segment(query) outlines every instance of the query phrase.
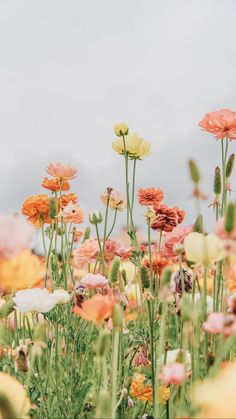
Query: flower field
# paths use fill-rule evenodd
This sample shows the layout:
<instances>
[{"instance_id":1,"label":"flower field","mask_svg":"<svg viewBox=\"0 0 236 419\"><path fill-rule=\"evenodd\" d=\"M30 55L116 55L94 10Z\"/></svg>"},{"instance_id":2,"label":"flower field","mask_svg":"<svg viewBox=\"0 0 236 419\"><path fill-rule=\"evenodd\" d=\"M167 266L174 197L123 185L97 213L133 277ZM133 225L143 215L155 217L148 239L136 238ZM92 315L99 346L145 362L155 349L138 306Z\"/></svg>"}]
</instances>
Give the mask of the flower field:
<instances>
[{"instance_id":1,"label":"flower field","mask_svg":"<svg viewBox=\"0 0 236 419\"><path fill-rule=\"evenodd\" d=\"M201 213L201 202L207 198L201 187L201 174L195 160L188 161L189 175L195 208L190 225L185 222L185 210L176 206L170 208L165 202L165 193L158 186L136 189L136 175L140 164L145 165L152 152L151 144L136 134L131 133L126 122L114 126L115 139L112 143L115 158L123 159L123 192L108 186L106 191L98 191L98 200L102 202L104 210L85 214L73 189L73 183L77 181L77 168L63 163L48 164L42 177L42 193L28 197L22 203L22 214L0 214L0 418L50 418L118 419L236 418L235 388L236 380L236 223L235 208L230 181L234 168L235 157L233 149L236 138L236 113L226 108L206 114L199 124L209 141L214 141L221 153L221 162L215 162L215 174L212 180L212 189L206 192L212 199L209 211L214 221L211 231ZM144 240L140 240L134 215L138 208L145 223ZM121 211L126 215L125 239L116 239ZM44 252L41 256L33 249L33 240L36 233L40 235Z\"/></svg>"}]
</instances>

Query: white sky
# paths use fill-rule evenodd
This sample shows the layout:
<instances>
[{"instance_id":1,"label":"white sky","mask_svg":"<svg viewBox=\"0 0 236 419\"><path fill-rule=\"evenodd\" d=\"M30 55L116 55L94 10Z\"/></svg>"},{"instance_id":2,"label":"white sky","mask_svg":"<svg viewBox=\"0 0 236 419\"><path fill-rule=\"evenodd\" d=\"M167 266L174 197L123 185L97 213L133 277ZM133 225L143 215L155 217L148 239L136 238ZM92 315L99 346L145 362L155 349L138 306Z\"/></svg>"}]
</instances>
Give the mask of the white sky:
<instances>
[{"instance_id":1,"label":"white sky","mask_svg":"<svg viewBox=\"0 0 236 419\"><path fill-rule=\"evenodd\" d=\"M113 126L116 122L126 121L131 129L152 143L154 155L139 164L138 187L159 186L165 191L167 204L185 207L190 213L186 221L193 221L193 205L189 198L191 187L187 174L187 159L193 157L199 162L205 181L205 192L211 186L214 169L219 160L219 146L212 137L201 131L197 124L206 112L228 107L236 110L236 52L235 48L236 30L236 0L92 0L43 0L37 1L1 0L0 5L0 134L1 141L0 168L1 211L17 211L26 196L42 191L40 184L47 163L57 161L75 164L79 171L78 179L74 183L74 190L79 194L81 206L87 211L101 207L99 196L107 186L117 187L124 191L123 160L111 150L111 143L114 139ZM205 210L209 219L212 210ZM236 144L232 143L231 150L235 149Z\"/></svg>"}]
</instances>

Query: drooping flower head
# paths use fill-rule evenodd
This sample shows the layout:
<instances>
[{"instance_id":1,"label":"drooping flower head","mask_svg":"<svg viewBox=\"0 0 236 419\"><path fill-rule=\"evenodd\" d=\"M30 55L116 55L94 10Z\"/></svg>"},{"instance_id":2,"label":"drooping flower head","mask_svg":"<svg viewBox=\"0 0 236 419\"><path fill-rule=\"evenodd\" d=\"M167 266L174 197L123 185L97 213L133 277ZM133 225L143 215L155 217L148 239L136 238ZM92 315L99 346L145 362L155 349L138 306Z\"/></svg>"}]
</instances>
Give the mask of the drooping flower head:
<instances>
[{"instance_id":1,"label":"drooping flower head","mask_svg":"<svg viewBox=\"0 0 236 419\"><path fill-rule=\"evenodd\" d=\"M206 114L199 124L202 129L216 136L217 139L222 139L227 138L231 140L236 140L236 113L228 109L223 109L218 111L209 113Z\"/></svg>"},{"instance_id":2,"label":"drooping flower head","mask_svg":"<svg viewBox=\"0 0 236 419\"><path fill-rule=\"evenodd\" d=\"M9 258L17 256L21 252L27 248L30 244L33 238L34 232L33 226L25 220L18 216L14 215L7 216L9 215L0 214L0 258Z\"/></svg>"},{"instance_id":3,"label":"drooping flower head","mask_svg":"<svg viewBox=\"0 0 236 419\"><path fill-rule=\"evenodd\" d=\"M118 190L110 188L107 188L107 191L105 192L101 195L101 199L104 205L107 205L108 202L109 209L110 208L114 210L123 210L126 206L126 201L123 196Z\"/></svg>"},{"instance_id":4,"label":"drooping flower head","mask_svg":"<svg viewBox=\"0 0 236 419\"><path fill-rule=\"evenodd\" d=\"M145 206L150 206L160 204L160 203L164 198L164 194L161 189L157 188L148 188L142 189L141 187L138 192L138 200L140 205Z\"/></svg>"},{"instance_id":5,"label":"drooping flower head","mask_svg":"<svg viewBox=\"0 0 236 419\"><path fill-rule=\"evenodd\" d=\"M50 179L49 179L45 177L42 183L42 187L49 190L53 192L56 192L60 190L60 189L63 191L67 191L70 189L70 185L68 181L67 180L63 180L60 186L60 182L58 178Z\"/></svg>"},{"instance_id":6,"label":"drooping flower head","mask_svg":"<svg viewBox=\"0 0 236 419\"><path fill-rule=\"evenodd\" d=\"M24 201L22 208L22 214L27 216L29 221L36 227L40 227L44 224L50 223L51 221L49 214L49 205L50 207L49 197L45 194L41 194L37 195L31 196Z\"/></svg>"},{"instance_id":7,"label":"drooping flower head","mask_svg":"<svg viewBox=\"0 0 236 419\"><path fill-rule=\"evenodd\" d=\"M119 154L124 154L126 149L129 159L142 159L151 155L152 153L150 149L152 145L148 142L144 140L136 134L131 134L133 135L127 135L124 140L120 138L112 143L112 147L114 151L115 151ZM124 146L124 142L125 140L125 144Z\"/></svg>"},{"instance_id":8,"label":"drooping flower head","mask_svg":"<svg viewBox=\"0 0 236 419\"><path fill-rule=\"evenodd\" d=\"M77 169L74 167L70 165L64 165L59 162L58 162L54 164L49 164L46 169L46 172L53 177L59 179L60 181L74 179L77 175Z\"/></svg>"}]
</instances>

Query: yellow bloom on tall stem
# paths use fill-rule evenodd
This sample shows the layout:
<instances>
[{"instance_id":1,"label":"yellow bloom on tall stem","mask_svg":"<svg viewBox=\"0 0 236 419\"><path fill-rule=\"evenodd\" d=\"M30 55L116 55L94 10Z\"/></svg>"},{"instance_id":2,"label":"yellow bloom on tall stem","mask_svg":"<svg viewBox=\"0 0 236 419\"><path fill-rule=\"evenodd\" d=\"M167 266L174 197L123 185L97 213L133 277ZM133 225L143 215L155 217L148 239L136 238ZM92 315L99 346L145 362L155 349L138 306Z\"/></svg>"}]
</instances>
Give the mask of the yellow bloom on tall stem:
<instances>
[{"instance_id":1,"label":"yellow bloom on tall stem","mask_svg":"<svg viewBox=\"0 0 236 419\"><path fill-rule=\"evenodd\" d=\"M114 130L115 134L119 137L121 137L128 134L129 127L128 126L126 123L119 123L114 126Z\"/></svg>"},{"instance_id":2,"label":"yellow bloom on tall stem","mask_svg":"<svg viewBox=\"0 0 236 419\"><path fill-rule=\"evenodd\" d=\"M219 260L223 259L223 245L221 240L217 236L213 234L205 235L201 233L192 232L185 238L184 245L186 255L186 259L189 261L194 262L198 265L210 266L215 262L219 261Z\"/></svg>"},{"instance_id":3,"label":"yellow bloom on tall stem","mask_svg":"<svg viewBox=\"0 0 236 419\"><path fill-rule=\"evenodd\" d=\"M130 159L141 159L147 157L152 154L151 149L150 151L151 144L148 142L144 140L136 134L131 134L133 135L128 135L123 138L120 138L112 143L113 150L117 152L119 154L124 154L126 149L127 154Z\"/></svg>"}]
</instances>

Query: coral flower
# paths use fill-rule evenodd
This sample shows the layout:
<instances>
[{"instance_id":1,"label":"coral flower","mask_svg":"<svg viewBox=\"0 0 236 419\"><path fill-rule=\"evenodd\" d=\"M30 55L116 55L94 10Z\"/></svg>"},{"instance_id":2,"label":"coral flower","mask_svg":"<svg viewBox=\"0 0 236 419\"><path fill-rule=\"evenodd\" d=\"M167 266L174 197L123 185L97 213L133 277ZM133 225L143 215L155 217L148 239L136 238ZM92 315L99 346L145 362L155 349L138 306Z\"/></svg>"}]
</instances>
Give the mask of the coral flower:
<instances>
[{"instance_id":1,"label":"coral flower","mask_svg":"<svg viewBox=\"0 0 236 419\"><path fill-rule=\"evenodd\" d=\"M82 307L77 306L73 308L73 312L77 315L87 320L92 321L96 324L99 325L106 319L112 316L113 309L116 302L113 296L109 295L96 294L96 295L82 303Z\"/></svg>"},{"instance_id":2,"label":"coral flower","mask_svg":"<svg viewBox=\"0 0 236 419\"><path fill-rule=\"evenodd\" d=\"M105 261L108 263L112 261L116 255L119 255L119 251L121 247L119 242L116 240L112 239L108 239L105 244L104 255Z\"/></svg>"},{"instance_id":3,"label":"coral flower","mask_svg":"<svg viewBox=\"0 0 236 419\"><path fill-rule=\"evenodd\" d=\"M66 194L62 195L61 199L61 203L63 208L66 207L71 201L74 205L75 204L78 202L78 196L74 193L69 193L71 194Z\"/></svg>"},{"instance_id":4,"label":"coral flower","mask_svg":"<svg viewBox=\"0 0 236 419\"><path fill-rule=\"evenodd\" d=\"M59 163L53 164L49 164L46 169L46 172L53 177L54 177L60 180L60 181L73 179L76 177L77 173L77 169L74 167L70 165L68 165L66 166L58 162Z\"/></svg>"},{"instance_id":5,"label":"coral flower","mask_svg":"<svg viewBox=\"0 0 236 419\"><path fill-rule=\"evenodd\" d=\"M236 113L228 109L223 109L215 112L207 113L203 119L199 122L200 127L204 130L215 135L217 139L222 139L227 138L231 140L236 139Z\"/></svg>"},{"instance_id":6,"label":"coral flower","mask_svg":"<svg viewBox=\"0 0 236 419\"><path fill-rule=\"evenodd\" d=\"M41 274L41 264L38 257L32 254L29 250L26 250L14 258L10 259L0 260L0 288L6 291L10 292L16 290L20 290L26 288L30 288L39 281Z\"/></svg>"},{"instance_id":7,"label":"coral flower","mask_svg":"<svg viewBox=\"0 0 236 419\"><path fill-rule=\"evenodd\" d=\"M34 234L34 230L31 224L26 221L18 216L14 215L7 216L7 215L0 214L0 258L9 258L14 257L27 248L30 244L32 240Z\"/></svg>"},{"instance_id":8,"label":"coral flower","mask_svg":"<svg viewBox=\"0 0 236 419\"><path fill-rule=\"evenodd\" d=\"M84 241L84 243L78 248L74 251L74 257L75 265L78 265L78 267L82 267L90 263L95 261L99 251L99 248L97 240L91 238Z\"/></svg>"},{"instance_id":9,"label":"coral flower","mask_svg":"<svg viewBox=\"0 0 236 419\"><path fill-rule=\"evenodd\" d=\"M186 376L184 364L178 362L167 365L164 365L162 372L161 378L163 383L166 385L172 384L179 385L183 382Z\"/></svg>"},{"instance_id":10,"label":"coral flower","mask_svg":"<svg viewBox=\"0 0 236 419\"><path fill-rule=\"evenodd\" d=\"M108 202L109 208L110 208L114 210L123 210L126 206L126 201L123 196L118 190L110 188L107 188L107 191L102 194L101 197L103 204L107 205Z\"/></svg>"},{"instance_id":11,"label":"coral flower","mask_svg":"<svg viewBox=\"0 0 236 419\"><path fill-rule=\"evenodd\" d=\"M152 253L152 269L154 273L156 273L160 275L163 269L167 266L171 264L171 262L161 253ZM150 269L150 259L148 255L146 255L143 259L143 265L148 269Z\"/></svg>"},{"instance_id":12,"label":"coral flower","mask_svg":"<svg viewBox=\"0 0 236 419\"><path fill-rule=\"evenodd\" d=\"M151 145L149 142L145 141L140 137L136 134L132 134L134 135L127 135L125 138L125 147L123 138L120 138L112 143L112 147L114 151L115 151L119 154L124 154L125 149L130 159L141 159L150 156L152 153L150 149Z\"/></svg>"},{"instance_id":13,"label":"coral flower","mask_svg":"<svg viewBox=\"0 0 236 419\"><path fill-rule=\"evenodd\" d=\"M144 375L137 373L136 373L130 387L130 396L133 397L137 398L138 400L152 402L153 397L153 393L152 386L149 386L145 385L145 379ZM169 400L170 394L170 389L164 385L160 385L157 391L157 395L158 401L159 403L164 405Z\"/></svg>"},{"instance_id":14,"label":"coral flower","mask_svg":"<svg viewBox=\"0 0 236 419\"><path fill-rule=\"evenodd\" d=\"M139 204L145 206L149 206L153 205L158 204L163 200L164 196L164 194L161 189L157 188L148 188L142 189L141 187L138 192L138 198Z\"/></svg>"},{"instance_id":15,"label":"coral flower","mask_svg":"<svg viewBox=\"0 0 236 419\"><path fill-rule=\"evenodd\" d=\"M99 274L90 274L90 273L86 275L80 280L80 285L81 285L88 289L93 290L95 289L107 287L109 283L107 279L103 276Z\"/></svg>"},{"instance_id":16,"label":"coral flower","mask_svg":"<svg viewBox=\"0 0 236 419\"><path fill-rule=\"evenodd\" d=\"M28 198L24 201L22 208L22 214L26 215L27 216L29 221L36 227L40 227L45 223L50 223L51 221L49 214L49 197L45 194L38 194L40 195L35 195Z\"/></svg>"},{"instance_id":17,"label":"coral flower","mask_svg":"<svg viewBox=\"0 0 236 419\"><path fill-rule=\"evenodd\" d=\"M63 213L63 218L65 223L69 223L80 224L84 222L84 215L83 211L78 204L73 204L71 201L63 210L62 215Z\"/></svg>"},{"instance_id":18,"label":"coral flower","mask_svg":"<svg viewBox=\"0 0 236 419\"><path fill-rule=\"evenodd\" d=\"M60 190L60 182L58 178L52 179L44 178L43 182L42 183L42 187L49 190L53 192L56 192ZM70 189L70 185L68 181L63 180L61 183L61 190L63 191L67 191Z\"/></svg>"},{"instance_id":19,"label":"coral flower","mask_svg":"<svg viewBox=\"0 0 236 419\"><path fill-rule=\"evenodd\" d=\"M155 218L150 227L154 230L161 230L166 232L170 232L171 231L180 223L182 218L182 213L180 209L178 212L176 208L170 208L166 205L164 204L160 204L162 205L156 205L154 206L155 212Z\"/></svg>"},{"instance_id":20,"label":"coral flower","mask_svg":"<svg viewBox=\"0 0 236 419\"><path fill-rule=\"evenodd\" d=\"M168 258L175 258L177 257L176 248L184 244L184 240L187 235L193 230L193 226L191 225L192 226L188 226L182 227L184 226L179 226L175 227L172 231L165 236L162 244L161 251L164 256Z\"/></svg>"}]
</instances>

